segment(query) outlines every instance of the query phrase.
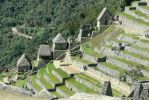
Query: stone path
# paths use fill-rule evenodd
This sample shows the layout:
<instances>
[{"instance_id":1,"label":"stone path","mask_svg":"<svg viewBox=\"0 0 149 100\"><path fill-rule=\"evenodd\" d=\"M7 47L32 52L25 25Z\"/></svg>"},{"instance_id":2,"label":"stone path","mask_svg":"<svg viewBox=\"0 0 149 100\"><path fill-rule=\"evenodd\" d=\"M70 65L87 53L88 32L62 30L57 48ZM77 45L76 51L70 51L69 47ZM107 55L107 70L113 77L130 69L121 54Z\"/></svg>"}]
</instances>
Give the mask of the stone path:
<instances>
[{"instance_id":1,"label":"stone path","mask_svg":"<svg viewBox=\"0 0 149 100\"><path fill-rule=\"evenodd\" d=\"M32 39L32 36L29 36L24 34L20 32L18 32L17 28L13 27L12 26L12 30L13 34L23 37L28 39Z\"/></svg>"}]
</instances>

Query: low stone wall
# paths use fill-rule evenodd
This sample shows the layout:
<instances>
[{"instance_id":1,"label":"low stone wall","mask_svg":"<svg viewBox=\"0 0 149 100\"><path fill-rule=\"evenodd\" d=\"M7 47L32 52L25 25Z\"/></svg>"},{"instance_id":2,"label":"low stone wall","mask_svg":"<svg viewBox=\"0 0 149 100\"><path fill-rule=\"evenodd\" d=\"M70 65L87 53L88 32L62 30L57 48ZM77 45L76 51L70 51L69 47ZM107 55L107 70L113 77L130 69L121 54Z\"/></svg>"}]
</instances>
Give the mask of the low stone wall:
<instances>
[{"instance_id":1,"label":"low stone wall","mask_svg":"<svg viewBox=\"0 0 149 100\"><path fill-rule=\"evenodd\" d=\"M96 63L97 58L89 55L85 53L84 52L82 59L95 63Z\"/></svg>"},{"instance_id":2,"label":"low stone wall","mask_svg":"<svg viewBox=\"0 0 149 100\"><path fill-rule=\"evenodd\" d=\"M141 55L145 57L149 57L149 52L147 52L137 49L130 47L125 47L125 49L136 54L137 54Z\"/></svg>"},{"instance_id":3,"label":"low stone wall","mask_svg":"<svg viewBox=\"0 0 149 100\"><path fill-rule=\"evenodd\" d=\"M70 82L66 81L65 84L69 89L74 91L75 92L82 92L72 84Z\"/></svg>"},{"instance_id":4,"label":"low stone wall","mask_svg":"<svg viewBox=\"0 0 149 100\"><path fill-rule=\"evenodd\" d=\"M106 66L99 63L97 66L97 68L106 73L109 75L110 75L118 79L119 79L120 73L116 70L114 70Z\"/></svg>"},{"instance_id":5,"label":"low stone wall","mask_svg":"<svg viewBox=\"0 0 149 100\"><path fill-rule=\"evenodd\" d=\"M149 29L149 26L147 26L143 24L139 23L138 22L134 20L130 20L130 19L123 16L119 16L119 20L122 21L122 27L125 27L131 30L134 30L131 32L137 33L138 33L138 34L143 32Z\"/></svg>"},{"instance_id":6,"label":"low stone wall","mask_svg":"<svg viewBox=\"0 0 149 100\"><path fill-rule=\"evenodd\" d=\"M147 43L140 42L140 41L127 36L120 35L116 38L119 40L131 43L132 44L136 45L140 47L147 48L149 49L149 44Z\"/></svg>"},{"instance_id":7,"label":"low stone wall","mask_svg":"<svg viewBox=\"0 0 149 100\"><path fill-rule=\"evenodd\" d=\"M147 14L149 15L149 11L139 6L137 6L137 9L141 11L142 13Z\"/></svg>"},{"instance_id":8,"label":"low stone wall","mask_svg":"<svg viewBox=\"0 0 149 100\"><path fill-rule=\"evenodd\" d=\"M125 13L127 13L135 17L136 18L141 19L146 22L149 22L149 20L147 18L140 16L136 14L132 11L128 9L127 10L127 6L125 9Z\"/></svg>"},{"instance_id":9,"label":"low stone wall","mask_svg":"<svg viewBox=\"0 0 149 100\"><path fill-rule=\"evenodd\" d=\"M119 61L113 58L108 57L107 62L112 64L115 65L119 65L117 66L126 70L131 70L131 69L130 65L127 64Z\"/></svg>"},{"instance_id":10,"label":"low stone wall","mask_svg":"<svg viewBox=\"0 0 149 100\"><path fill-rule=\"evenodd\" d=\"M35 79L36 82L41 88L46 89L46 88L41 82L39 79Z\"/></svg>"},{"instance_id":11,"label":"low stone wall","mask_svg":"<svg viewBox=\"0 0 149 100\"><path fill-rule=\"evenodd\" d=\"M17 87L4 84L5 83L0 82L0 90L5 91L10 93L14 93L19 94L25 96L31 96L33 94L31 92L26 90L22 88Z\"/></svg>"},{"instance_id":12,"label":"low stone wall","mask_svg":"<svg viewBox=\"0 0 149 100\"><path fill-rule=\"evenodd\" d=\"M100 87L98 87L91 83L83 79L78 77L79 76L74 76L76 80L77 81L82 84L86 85L87 87L92 89L97 92L100 92L101 88L100 90Z\"/></svg>"},{"instance_id":13,"label":"low stone wall","mask_svg":"<svg viewBox=\"0 0 149 100\"><path fill-rule=\"evenodd\" d=\"M62 83L63 81L63 77L60 75L54 70L52 70L52 74L58 78Z\"/></svg>"},{"instance_id":14,"label":"low stone wall","mask_svg":"<svg viewBox=\"0 0 149 100\"><path fill-rule=\"evenodd\" d=\"M70 97L69 96L68 94L58 88L56 88L56 92L57 92L62 96L66 98Z\"/></svg>"},{"instance_id":15,"label":"low stone wall","mask_svg":"<svg viewBox=\"0 0 149 100\"><path fill-rule=\"evenodd\" d=\"M49 82L54 88L55 86L55 84L49 77L44 74L44 77L48 83Z\"/></svg>"}]
</instances>

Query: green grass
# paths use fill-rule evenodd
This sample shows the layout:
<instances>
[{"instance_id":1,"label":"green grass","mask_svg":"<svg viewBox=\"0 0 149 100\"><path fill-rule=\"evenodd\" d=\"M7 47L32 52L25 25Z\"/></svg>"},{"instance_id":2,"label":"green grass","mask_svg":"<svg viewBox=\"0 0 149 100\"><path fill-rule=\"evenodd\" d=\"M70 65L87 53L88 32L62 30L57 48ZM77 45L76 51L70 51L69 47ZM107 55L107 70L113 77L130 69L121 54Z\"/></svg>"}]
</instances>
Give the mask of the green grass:
<instances>
[{"instance_id":1,"label":"green grass","mask_svg":"<svg viewBox=\"0 0 149 100\"><path fill-rule=\"evenodd\" d=\"M122 12L120 13L119 14L119 15L127 18L131 20L133 20L141 24L149 26L149 22L144 22L143 20L136 18L133 16L129 14Z\"/></svg>"},{"instance_id":2,"label":"green grass","mask_svg":"<svg viewBox=\"0 0 149 100\"><path fill-rule=\"evenodd\" d=\"M57 97L61 97L60 94L55 91L53 91L49 93L51 93L51 94Z\"/></svg>"},{"instance_id":3,"label":"green grass","mask_svg":"<svg viewBox=\"0 0 149 100\"><path fill-rule=\"evenodd\" d=\"M24 80L17 80L15 84L15 86L20 87L22 87L26 85L26 79Z\"/></svg>"},{"instance_id":4,"label":"green grass","mask_svg":"<svg viewBox=\"0 0 149 100\"><path fill-rule=\"evenodd\" d=\"M77 56L72 58L74 59L72 60L75 60L84 64L93 64L93 62L82 59Z\"/></svg>"},{"instance_id":5,"label":"green grass","mask_svg":"<svg viewBox=\"0 0 149 100\"><path fill-rule=\"evenodd\" d=\"M91 77L86 75L87 74L77 74L76 76L85 80L89 82L98 87L101 87L101 83L95 79Z\"/></svg>"},{"instance_id":6,"label":"green grass","mask_svg":"<svg viewBox=\"0 0 149 100\"><path fill-rule=\"evenodd\" d=\"M114 89L112 89L113 95L113 96L118 97L120 97L122 94L118 91Z\"/></svg>"},{"instance_id":7,"label":"green grass","mask_svg":"<svg viewBox=\"0 0 149 100\"><path fill-rule=\"evenodd\" d=\"M149 10L149 6L140 6L143 8L147 10Z\"/></svg>"},{"instance_id":8,"label":"green grass","mask_svg":"<svg viewBox=\"0 0 149 100\"><path fill-rule=\"evenodd\" d=\"M115 59L120 61L121 62L125 63L133 67L135 67L139 65L140 65L140 64L127 60L122 58L116 57L115 58ZM147 71L149 71L149 68L146 66L145 65L143 69Z\"/></svg>"},{"instance_id":9,"label":"green grass","mask_svg":"<svg viewBox=\"0 0 149 100\"><path fill-rule=\"evenodd\" d=\"M69 89L64 85L62 86L56 87L66 93L67 95L72 96L74 93L74 91L72 91Z\"/></svg>"},{"instance_id":10,"label":"green grass","mask_svg":"<svg viewBox=\"0 0 149 100\"><path fill-rule=\"evenodd\" d=\"M149 77L141 77L137 80L142 81L144 81L149 80Z\"/></svg>"},{"instance_id":11,"label":"green grass","mask_svg":"<svg viewBox=\"0 0 149 100\"><path fill-rule=\"evenodd\" d=\"M52 73L45 73L47 76L48 74L48 76L52 81L53 82L54 82L55 84L60 83L62 82L56 78Z\"/></svg>"},{"instance_id":12,"label":"green grass","mask_svg":"<svg viewBox=\"0 0 149 100\"><path fill-rule=\"evenodd\" d=\"M127 50L122 51L124 52L124 54L130 55L136 58L139 58L146 61L149 61L149 58L147 57L145 57L141 55L131 52Z\"/></svg>"},{"instance_id":13,"label":"green grass","mask_svg":"<svg viewBox=\"0 0 149 100\"><path fill-rule=\"evenodd\" d=\"M147 19L149 19L149 16L148 16L145 14L138 10L132 10L136 15L141 16Z\"/></svg>"},{"instance_id":14,"label":"green grass","mask_svg":"<svg viewBox=\"0 0 149 100\"><path fill-rule=\"evenodd\" d=\"M122 74L123 74L127 71L126 70L119 67L110 63L105 62L101 62L101 64L111 69L118 71Z\"/></svg>"},{"instance_id":15,"label":"green grass","mask_svg":"<svg viewBox=\"0 0 149 100\"><path fill-rule=\"evenodd\" d=\"M69 82L73 85L79 90L82 92L89 93L94 93L96 92L92 89L91 89L84 85L78 82L73 78L69 79L68 82Z\"/></svg>"},{"instance_id":16,"label":"green grass","mask_svg":"<svg viewBox=\"0 0 149 100\"><path fill-rule=\"evenodd\" d=\"M94 48L91 47L86 45L82 45L82 48L85 53L92 56L97 57L97 58L102 56L102 55L94 51Z\"/></svg>"},{"instance_id":17,"label":"green grass","mask_svg":"<svg viewBox=\"0 0 149 100\"><path fill-rule=\"evenodd\" d=\"M142 47L135 45L132 46L132 47L146 52L149 52L149 49L147 48Z\"/></svg>"},{"instance_id":18,"label":"green grass","mask_svg":"<svg viewBox=\"0 0 149 100\"><path fill-rule=\"evenodd\" d=\"M64 78L68 78L70 76L65 72L63 71L59 68L54 70L56 71L56 72Z\"/></svg>"},{"instance_id":19,"label":"green grass","mask_svg":"<svg viewBox=\"0 0 149 100\"><path fill-rule=\"evenodd\" d=\"M35 80L36 79L36 75L32 75L31 78L32 76L32 84L34 88L38 91L42 90L42 89L37 83Z\"/></svg>"}]
</instances>

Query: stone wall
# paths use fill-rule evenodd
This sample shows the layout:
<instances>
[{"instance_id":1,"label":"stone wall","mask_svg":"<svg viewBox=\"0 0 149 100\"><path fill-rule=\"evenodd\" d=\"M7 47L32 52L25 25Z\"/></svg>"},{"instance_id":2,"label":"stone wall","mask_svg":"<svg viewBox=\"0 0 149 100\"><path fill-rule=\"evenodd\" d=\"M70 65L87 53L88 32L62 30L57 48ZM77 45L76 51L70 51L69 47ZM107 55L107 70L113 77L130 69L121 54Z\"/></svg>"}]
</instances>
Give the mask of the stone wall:
<instances>
[{"instance_id":1,"label":"stone wall","mask_svg":"<svg viewBox=\"0 0 149 100\"><path fill-rule=\"evenodd\" d=\"M96 57L89 55L85 53L83 53L83 55L82 59L95 63L96 63L97 59Z\"/></svg>"},{"instance_id":2,"label":"stone wall","mask_svg":"<svg viewBox=\"0 0 149 100\"><path fill-rule=\"evenodd\" d=\"M121 16L119 16L119 20L122 21L122 26L134 31L131 32L140 33L141 33L149 29L149 26L144 25L133 20L131 20L125 17Z\"/></svg>"},{"instance_id":3,"label":"stone wall","mask_svg":"<svg viewBox=\"0 0 149 100\"><path fill-rule=\"evenodd\" d=\"M94 73L96 76L92 75L92 78L97 79L97 76L100 77L102 77L100 78L106 80L111 81L112 85L112 89L113 88L119 91L125 95L129 95L128 94L130 91L130 87L127 85L119 81L119 79L117 79L105 74L105 73L99 71L92 68L88 67L88 70L86 70L90 73ZM84 64L76 61L73 61L73 64L77 67L82 68L80 67ZM103 82L102 80L101 82ZM126 88L123 88L124 87Z\"/></svg>"},{"instance_id":4,"label":"stone wall","mask_svg":"<svg viewBox=\"0 0 149 100\"><path fill-rule=\"evenodd\" d=\"M119 79L120 73L116 70L114 70L106 66L101 64L100 62L97 66L97 68L106 73L109 75L110 75L118 79Z\"/></svg>"},{"instance_id":5,"label":"stone wall","mask_svg":"<svg viewBox=\"0 0 149 100\"><path fill-rule=\"evenodd\" d=\"M130 47L125 47L125 50L127 50L136 54L138 54L145 57L149 57L149 52L147 52L137 49Z\"/></svg>"},{"instance_id":6,"label":"stone wall","mask_svg":"<svg viewBox=\"0 0 149 100\"><path fill-rule=\"evenodd\" d=\"M82 84L86 85L87 87L92 89L97 92L100 92L101 88L100 90L100 87L98 87L91 83L83 79L78 77L79 76L74 76L76 80L77 81Z\"/></svg>"},{"instance_id":7,"label":"stone wall","mask_svg":"<svg viewBox=\"0 0 149 100\"><path fill-rule=\"evenodd\" d=\"M75 92L82 92L77 88L71 83L67 81L66 80L65 84L69 89L74 91Z\"/></svg>"},{"instance_id":8,"label":"stone wall","mask_svg":"<svg viewBox=\"0 0 149 100\"><path fill-rule=\"evenodd\" d=\"M134 14L136 13L130 10L126 8L128 7L125 8L125 13L127 13L135 17L136 18L141 19L145 22L149 22L149 19L146 18L138 15L136 14Z\"/></svg>"},{"instance_id":9,"label":"stone wall","mask_svg":"<svg viewBox=\"0 0 149 100\"><path fill-rule=\"evenodd\" d=\"M56 92L57 92L64 97L67 98L70 96L62 90L58 88L56 88Z\"/></svg>"},{"instance_id":10,"label":"stone wall","mask_svg":"<svg viewBox=\"0 0 149 100\"><path fill-rule=\"evenodd\" d=\"M0 82L0 90L5 91L10 93L14 93L19 94L25 96L31 96L32 94L32 93L22 88L17 87L4 84L5 83Z\"/></svg>"},{"instance_id":11,"label":"stone wall","mask_svg":"<svg viewBox=\"0 0 149 100\"><path fill-rule=\"evenodd\" d=\"M149 16L149 11L148 10L143 8L139 6L137 6L137 9L144 13L144 14L148 14Z\"/></svg>"},{"instance_id":12,"label":"stone wall","mask_svg":"<svg viewBox=\"0 0 149 100\"><path fill-rule=\"evenodd\" d=\"M52 70L52 74L58 78L62 83L63 81L63 77L60 75L54 70Z\"/></svg>"},{"instance_id":13,"label":"stone wall","mask_svg":"<svg viewBox=\"0 0 149 100\"><path fill-rule=\"evenodd\" d=\"M112 64L115 65L119 65L117 66L126 70L131 70L131 69L130 65L127 64L119 61L113 58L108 57L107 62Z\"/></svg>"}]
</instances>

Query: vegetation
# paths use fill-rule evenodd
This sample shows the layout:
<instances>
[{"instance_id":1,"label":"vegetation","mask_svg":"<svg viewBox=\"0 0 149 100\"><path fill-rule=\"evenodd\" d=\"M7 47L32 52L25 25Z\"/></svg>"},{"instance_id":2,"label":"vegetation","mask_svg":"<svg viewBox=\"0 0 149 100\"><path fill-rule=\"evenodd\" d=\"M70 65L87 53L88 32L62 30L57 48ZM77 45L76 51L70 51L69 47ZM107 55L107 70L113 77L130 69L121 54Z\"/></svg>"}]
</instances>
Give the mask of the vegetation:
<instances>
[{"instance_id":1,"label":"vegetation","mask_svg":"<svg viewBox=\"0 0 149 100\"><path fill-rule=\"evenodd\" d=\"M19 57L24 53L25 53L30 56L28 57L32 60L36 58L36 52L39 46L39 44L47 43L51 45L52 41L52 38L59 32L60 32L66 37L72 35L74 36L77 35L79 28L82 24L90 23L94 26L96 17L105 6L108 7L111 13L116 13L122 10L122 9L125 5L126 0L84 0L31 0L1 0L0 3L0 52L1 50L0 57L0 67L6 67L4 66L11 68L15 65L18 58ZM31 40L29 40L25 38L14 35L11 30L12 27L16 27L19 31L20 32L24 34L30 35L34 38ZM104 3L107 2L109 3Z\"/></svg>"}]
</instances>

